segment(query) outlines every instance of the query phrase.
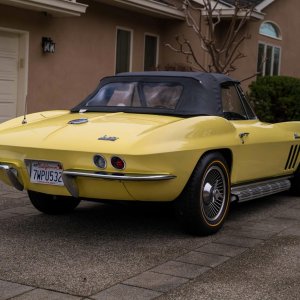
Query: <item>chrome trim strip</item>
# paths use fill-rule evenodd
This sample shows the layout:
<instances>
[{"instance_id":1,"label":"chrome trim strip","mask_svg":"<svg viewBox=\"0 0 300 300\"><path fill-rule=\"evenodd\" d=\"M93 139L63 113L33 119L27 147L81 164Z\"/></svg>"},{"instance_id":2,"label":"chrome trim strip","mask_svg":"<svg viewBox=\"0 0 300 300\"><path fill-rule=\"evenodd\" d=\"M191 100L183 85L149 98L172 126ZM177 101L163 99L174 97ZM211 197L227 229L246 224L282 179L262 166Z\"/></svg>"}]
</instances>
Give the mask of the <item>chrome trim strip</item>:
<instances>
[{"instance_id":1,"label":"chrome trim strip","mask_svg":"<svg viewBox=\"0 0 300 300\"><path fill-rule=\"evenodd\" d=\"M152 175L142 174L135 174L125 173L124 175L120 173L116 173L98 172L81 170L72 169L63 171L63 175L75 177L86 177L111 180L133 181L151 181L168 180L176 178L177 177L173 175L163 174L156 174Z\"/></svg>"},{"instance_id":2,"label":"chrome trim strip","mask_svg":"<svg viewBox=\"0 0 300 300\"><path fill-rule=\"evenodd\" d=\"M234 187L231 188L231 194L237 197L232 197L233 200L238 198L238 202L242 202L263 197L274 194L284 191L289 190L291 186L291 181L290 183L291 176L287 176L285 177L279 178L261 181L262 182L251 183Z\"/></svg>"},{"instance_id":3,"label":"chrome trim strip","mask_svg":"<svg viewBox=\"0 0 300 300\"><path fill-rule=\"evenodd\" d=\"M62 176L65 186L70 193L73 197L78 198L79 196L79 191L78 186L76 182L76 177L85 177L99 179L108 180L131 181L155 181L168 180L176 178L174 175L162 174L146 175L148 174L131 174L129 173L125 174L115 173L99 172L82 170L71 169L63 171Z\"/></svg>"},{"instance_id":4,"label":"chrome trim strip","mask_svg":"<svg viewBox=\"0 0 300 300\"><path fill-rule=\"evenodd\" d=\"M17 169L13 168L12 166L4 164L0 164L0 171L4 171L3 172L6 176L8 180L14 188L15 188L20 191L22 191L24 190L24 186L23 185L19 180L16 174L17 174Z\"/></svg>"}]
</instances>

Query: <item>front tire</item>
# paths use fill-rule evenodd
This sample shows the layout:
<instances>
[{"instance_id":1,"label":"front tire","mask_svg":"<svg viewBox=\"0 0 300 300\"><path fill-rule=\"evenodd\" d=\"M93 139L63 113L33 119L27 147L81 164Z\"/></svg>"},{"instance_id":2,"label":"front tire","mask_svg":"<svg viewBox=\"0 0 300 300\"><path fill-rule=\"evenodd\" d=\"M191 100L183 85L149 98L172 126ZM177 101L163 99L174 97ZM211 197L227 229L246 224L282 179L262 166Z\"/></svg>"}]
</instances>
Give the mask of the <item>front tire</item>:
<instances>
[{"instance_id":1,"label":"front tire","mask_svg":"<svg viewBox=\"0 0 300 300\"><path fill-rule=\"evenodd\" d=\"M59 196L46 194L32 191L28 191L28 195L31 202L35 208L42 212L46 214L62 214L67 213L72 211L77 207L80 202L80 199L64 196Z\"/></svg>"},{"instance_id":2,"label":"front tire","mask_svg":"<svg viewBox=\"0 0 300 300\"><path fill-rule=\"evenodd\" d=\"M226 160L224 158L220 153L208 153L203 156L196 166L179 200L179 207L178 205L179 215L185 228L190 232L199 235L208 235L217 232L222 226L229 210L230 198L230 177Z\"/></svg>"}]
</instances>

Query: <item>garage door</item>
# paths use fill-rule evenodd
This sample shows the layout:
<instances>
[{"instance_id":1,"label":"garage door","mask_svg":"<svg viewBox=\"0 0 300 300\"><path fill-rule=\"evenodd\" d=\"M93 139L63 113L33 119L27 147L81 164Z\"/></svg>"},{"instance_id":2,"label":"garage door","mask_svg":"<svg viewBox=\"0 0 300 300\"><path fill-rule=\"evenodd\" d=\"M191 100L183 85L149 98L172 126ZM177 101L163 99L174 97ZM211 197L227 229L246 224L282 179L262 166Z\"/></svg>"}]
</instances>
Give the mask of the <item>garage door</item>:
<instances>
[{"instance_id":1,"label":"garage door","mask_svg":"<svg viewBox=\"0 0 300 300\"><path fill-rule=\"evenodd\" d=\"M17 108L18 86L18 72L19 50L19 35L17 34L0 31L0 122L2 122L12 118L17 115Z\"/></svg>"}]
</instances>

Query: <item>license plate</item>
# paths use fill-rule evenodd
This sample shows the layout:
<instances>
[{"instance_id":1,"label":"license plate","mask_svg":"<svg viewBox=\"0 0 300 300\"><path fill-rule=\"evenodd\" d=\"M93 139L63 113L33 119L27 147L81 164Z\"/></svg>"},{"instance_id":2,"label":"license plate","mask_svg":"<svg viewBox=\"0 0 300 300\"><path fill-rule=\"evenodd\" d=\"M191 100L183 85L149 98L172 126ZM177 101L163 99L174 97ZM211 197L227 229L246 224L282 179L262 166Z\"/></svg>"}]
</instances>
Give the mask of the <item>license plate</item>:
<instances>
[{"instance_id":1,"label":"license plate","mask_svg":"<svg viewBox=\"0 0 300 300\"><path fill-rule=\"evenodd\" d=\"M52 185L63 186L64 184L62 178L62 167L60 163L58 162L35 161L34 161L31 164L30 181L33 183L47 184Z\"/></svg>"}]
</instances>

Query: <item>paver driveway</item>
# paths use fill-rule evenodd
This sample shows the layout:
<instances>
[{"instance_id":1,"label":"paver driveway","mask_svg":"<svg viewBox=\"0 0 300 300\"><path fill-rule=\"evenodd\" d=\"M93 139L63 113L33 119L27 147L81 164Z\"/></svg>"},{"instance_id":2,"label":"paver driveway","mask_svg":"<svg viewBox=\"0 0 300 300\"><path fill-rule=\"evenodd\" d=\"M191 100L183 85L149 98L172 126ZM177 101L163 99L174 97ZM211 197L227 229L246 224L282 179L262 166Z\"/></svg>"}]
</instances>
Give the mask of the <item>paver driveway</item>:
<instances>
[{"instance_id":1,"label":"paver driveway","mask_svg":"<svg viewBox=\"0 0 300 300\"><path fill-rule=\"evenodd\" d=\"M83 203L71 214L63 216L49 216L41 214L31 207L26 193L17 192L1 184L0 189L0 299L123 299L291 299L296 299L300 294L300 198L284 194L256 200L233 207L223 230L213 236L205 237L191 236L183 232L168 208L156 205L152 206L131 205L113 206L94 203Z\"/></svg>"}]
</instances>

